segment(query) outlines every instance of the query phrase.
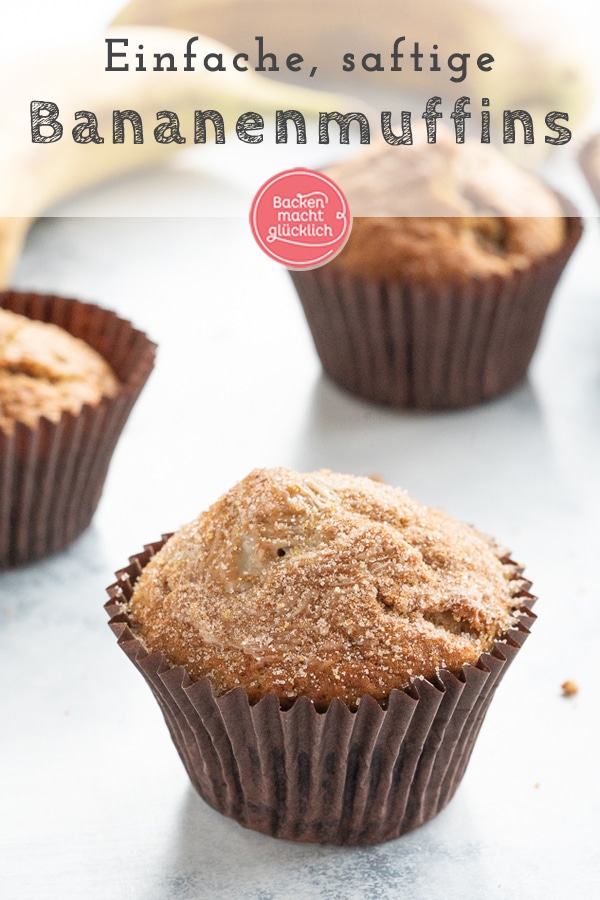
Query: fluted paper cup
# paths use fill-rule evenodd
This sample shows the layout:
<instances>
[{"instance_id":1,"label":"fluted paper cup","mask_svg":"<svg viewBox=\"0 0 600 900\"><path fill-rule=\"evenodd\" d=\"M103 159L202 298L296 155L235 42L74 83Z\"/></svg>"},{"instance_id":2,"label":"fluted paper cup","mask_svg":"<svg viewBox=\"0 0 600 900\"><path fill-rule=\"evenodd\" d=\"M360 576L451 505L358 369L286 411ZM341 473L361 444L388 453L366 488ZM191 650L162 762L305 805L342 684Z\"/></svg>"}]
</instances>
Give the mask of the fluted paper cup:
<instances>
[{"instance_id":1,"label":"fluted paper cup","mask_svg":"<svg viewBox=\"0 0 600 900\"><path fill-rule=\"evenodd\" d=\"M573 213L565 218L568 236L556 252L507 277L496 275L453 284L450 280L427 285L398 280L380 280L348 274L334 262L309 271L290 271L324 370L338 385L366 400L399 408L434 409L467 407L509 391L524 379L539 338L548 305L562 272L581 235L583 222Z\"/></svg>"},{"instance_id":2,"label":"fluted paper cup","mask_svg":"<svg viewBox=\"0 0 600 900\"><path fill-rule=\"evenodd\" d=\"M104 397L95 405L85 404L79 413L64 412L57 423L41 418L34 428L18 422L10 435L0 429L0 569L20 565L44 557L69 545L89 525L99 501L112 454L126 420L153 367L156 345L129 322L96 305L62 297L20 292L0 292L0 307L31 318L58 325L99 352L111 367L120 384L115 397Z\"/></svg>"},{"instance_id":3,"label":"fluted paper cup","mask_svg":"<svg viewBox=\"0 0 600 900\"><path fill-rule=\"evenodd\" d=\"M418 677L406 690L393 690L384 705L365 695L354 712L337 698L321 713L307 697L299 697L290 708L282 710L275 694L268 694L252 706L242 687L216 697L207 678L193 682L182 666L172 666L162 652L149 652L132 630L126 607L141 570L168 539L168 535L129 560L131 565L117 573L106 608L119 645L147 681L161 709L172 738L195 789L210 806L244 826L278 838L338 844L371 844L393 839L427 822L447 805L459 785L486 712L498 684L524 642L534 619L529 582L523 582L519 620L475 665L465 665L457 675L442 669L432 681ZM514 562L507 557L502 561L515 568Z\"/></svg>"}]
</instances>

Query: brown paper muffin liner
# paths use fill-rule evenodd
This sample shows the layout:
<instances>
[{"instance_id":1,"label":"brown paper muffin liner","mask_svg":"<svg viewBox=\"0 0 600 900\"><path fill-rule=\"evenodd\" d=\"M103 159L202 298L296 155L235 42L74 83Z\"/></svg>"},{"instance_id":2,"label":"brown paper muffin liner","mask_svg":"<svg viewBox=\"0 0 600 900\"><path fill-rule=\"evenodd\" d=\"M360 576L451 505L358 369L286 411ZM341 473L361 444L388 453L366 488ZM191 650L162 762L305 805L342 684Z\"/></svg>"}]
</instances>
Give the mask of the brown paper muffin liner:
<instances>
[{"instance_id":1,"label":"brown paper muffin liner","mask_svg":"<svg viewBox=\"0 0 600 900\"><path fill-rule=\"evenodd\" d=\"M459 284L447 282L430 286L364 278L346 274L334 262L310 271L289 271L301 301L324 371L339 385L366 400L396 407L422 409L456 408L469 406L506 392L522 382L536 347L550 298L564 268L582 233L582 220L574 215L565 218L568 235L561 249L509 277L493 276Z\"/></svg>"},{"instance_id":2,"label":"brown paper muffin liner","mask_svg":"<svg viewBox=\"0 0 600 900\"><path fill-rule=\"evenodd\" d=\"M458 676L442 669L434 680L416 679L408 689L392 691L384 707L367 695L353 712L336 697L325 712L318 712L308 697L299 697L289 709L282 710L275 694L269 694L252 706L241 686L217 698L207 678L193 683L182 666L172 666L162 652L149 652L132 632L125 606L142 569L171 535L167 535L130 559L130 565L117 573L117 582L108 588L110 598L105 607L121 648L145 678L161 708L173 740L195 789L210 806L249 828L285 839L340 844L371 844L390 840L427 822L446 806L459 784L495 689L525 640L535 616L530 609L535 599L528 591L530 582L523 582L519 620L489 652L482 654L476 665L465 665ZM515 565L507 556L503 561Z\"/></svg>"},{"instance_id":3,"label":"brown paper muffin liner","mask_svg":"<svg viewBox=\"0 0 600 900\"><path fill-rule=\"evenodd\" d=\"M20 292L2 292L0 296L0 306L30 318L56 324L97 350L111 366L120 383L120 388L115 398L103 397L97 405L84 405L79 414L64 412L57 423L41 418L35 428L17 422L12 435L0 431L0 569L19 565L36 560L66 547L88 526L98 504L112 454L126 420L153 367L156 345L143 334L113 312L88 303L61 297Z\"/></svg>"}]
</instances>

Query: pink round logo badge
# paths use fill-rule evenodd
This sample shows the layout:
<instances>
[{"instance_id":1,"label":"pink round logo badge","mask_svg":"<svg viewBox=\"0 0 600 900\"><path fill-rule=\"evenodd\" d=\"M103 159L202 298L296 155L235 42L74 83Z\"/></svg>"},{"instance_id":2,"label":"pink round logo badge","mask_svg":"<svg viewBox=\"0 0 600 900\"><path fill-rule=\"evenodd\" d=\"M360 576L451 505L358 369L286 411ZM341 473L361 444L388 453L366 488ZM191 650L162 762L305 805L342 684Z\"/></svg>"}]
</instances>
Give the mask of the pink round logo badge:
<instances>
[{"instance_id":1,"label":"pink round logo badge","mask_svg":"<svg viewBox=\"0 0 600 900\"><path fill-rule=\"evenodd\" d=\"M341 190L331 179L319 172L302 168L296 168L278 173L262 185L253 200L250 212L250 223L253 235L262 250L272 259L292 269L308 269L320 266L332 259L343 247L349 235L351 220L347 201Z\"/></svg>"}]
</instances>

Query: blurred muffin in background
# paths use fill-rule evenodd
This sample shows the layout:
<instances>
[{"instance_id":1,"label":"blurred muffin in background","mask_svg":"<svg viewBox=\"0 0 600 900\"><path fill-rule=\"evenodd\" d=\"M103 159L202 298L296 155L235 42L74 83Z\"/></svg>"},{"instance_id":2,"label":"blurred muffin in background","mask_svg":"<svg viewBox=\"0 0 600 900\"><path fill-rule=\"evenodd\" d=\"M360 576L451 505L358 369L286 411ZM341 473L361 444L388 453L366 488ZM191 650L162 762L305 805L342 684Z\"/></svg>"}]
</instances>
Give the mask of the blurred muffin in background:
<instances>
[{"instance_id":1,"label":"blurred muffin in background","mask_svg":"<svg viewBox=\"0 0 600 900\"><path fill-rule=\"evenodd\" d=\"M87 527L98 504L112 453L129 413L154 365L155 345L128 322L95 305L60 297L16 292L0 293L0 568L24 564L66 547Z\"/></svg>"},{"instance_id":2,"label":"blurred muffin in background","mask_svg":"<svg viewBox=\"0 0 600 900\"><path fill-rule=\"evenodd\" d=\"M533 175L518 168L489 145L458 143L441 129L436 144L405 147L378 145L352 160L326 170L347 197L351 212L358 210L347 245L334 260L316 270L291 272L323 367L335 382L365 399L394 406L427 409L468 406L510 390L524 378L540 334L548 303L563 269L580 236L582 222L567 203Z\"/></svg>"},{"instance_id":3,"label":"blurred muffin in background","mask_svg":"<svg viewBox=\"0 0 600 900\"><path fill-rule=\"evenodd\" d=\"M56 423L64 410L78 414L84 404L96 405L103 396L114 397L118 390L118 382L107 362L87 344L55 325L33 320L0 307L0 428L10 434L18 421L35 428L41 416Z\"/></svg>"},{"instance_id":4,"label":"blurred muffin in background","mask_svg":"<svg viewBox=\"0 0 600 900\"><path fill-rule=\"evenodd\" d=\"M580 150L579 155L579 162L598 204L600 205L600 135L594 135L586 141Z\"/></svg>"}]
</instances>

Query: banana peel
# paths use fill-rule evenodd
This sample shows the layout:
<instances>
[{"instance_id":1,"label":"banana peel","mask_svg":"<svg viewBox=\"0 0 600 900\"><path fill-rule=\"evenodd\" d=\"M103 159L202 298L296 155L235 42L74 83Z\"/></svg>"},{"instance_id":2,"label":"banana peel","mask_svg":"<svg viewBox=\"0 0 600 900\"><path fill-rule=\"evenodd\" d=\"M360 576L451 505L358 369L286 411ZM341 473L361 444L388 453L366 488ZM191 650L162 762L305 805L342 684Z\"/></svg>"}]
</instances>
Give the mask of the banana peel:
<instances>
[{"instance_id":1,"label":"banana peel","mask_svg":"<svg viewBox=\"0 0 600 900\"><path fill-rule=\"evenodd\" d=\"M401 73L390 70L389 55L395 37L406 34L408 45L417 39L425 53L438 44L441 66L450 52L471 53L468 86L474 102L485 95L496 108L520 108L544 115L551 109L568 111L570 125L583 120L593 100L593 73L567 23L553 19L551 10L518 0L418 0L281 0L131 0L114 19L112 35L162 50L181 46L190 35L201 34L196 49L198 59L210 52L250 51L259 33L279 56L298 51L318 67L318 76L309 80L308 69L287 78L295 83L280 84L278 74L247 72L240 79L230 70L207 80L202 72L112 73L107 79L99 52L104 52L103 35L96 36L85 46L68 49L59 57L29 59L0 73L0 84L10 84L14 108L5 110L6 121L23 121L23 99L53 99L66 114L65 131L73 124L71 117L77 109L92 109L104 122L115 106L134 109L151 120L161 108L176 109L182 120L206 105L235 116L248 108L265 115L282 106L299 108L307 115L326 109L347 109L349 100L316 89L321 83L352 97L363 95L373 102L373 92L388 91L398 104L407 96L465 92L465 86L449 81L449 72L416 71L407 64ZM54 145L28 145L28 137L21 133L18 141L6 130L0 142L0 287L8 283L32 220L54 203L76 191L139 168L155 165L171 158L181 144L161 145L150 139L141 147L130 144L113 145L109 135L102 146L77 145L68 136ZM342 55L349 50L361 54L379 52L387 62L385 70L375 75L358 68L349 76L341 72ZM479 52L492 52L496 61L493 81L471 65Z\"/></svg>"},{"instance_id":2,"label":"banana peel","mask_svg":"<svg viewBox=\"0 0 600 900\"><path fill-rule=\"evenodd\" d=\"M0 83L15 85L4 111L5 121L21 123L21 130L6 131L0 139L0 287L7 286L32 221L52 205L75 192L111 178L171 160L180 147L193 146L194 110L212 108L219 110L227 124L249 109L267 117L277 108L298 107L309 117L324 109L334 109L344 102L338 96L311 89L272 81L252 71L237 73L229 69L207 78L207 72L171 72L135 71L106 73L105 37L128 38L131 49L142 43L149 53L184 47L188 34L174 29L149 26L120 27L56 55L10 64L10 72L0 73ZM55 143L34 144L23 128L28 126L23 114L32 99L56 102L64 129L63 137ZM141 115L147 133L143 145L135 145L128 136L122 145L112 142L112 109L134 109ZM177 112L187 137L187 144L160 144L154 140L150 129L157 123L157 112L166 108ZM99 132L105 139L103 144L77 144L70 135L76 110L92 110L99 121ZM233 52L214 40L201 36L194 47L200 58L209 53L223 53L229 59Z\"/></svg>"},{"instance_id":3,"label":"banana peel","mask_svg":"<svg viewBox=\"0 0 600 900\"><path fill-rule=\"evenodd\" d=\"M113 19L116 26L139 23L174 26L194 34L198 30L242 52L253 45L255 35L263 35L268 46L284 55L296 50L318 65L319 77L331 88L362 97L361 90L372 100L374 90L391 92L398 97L414 91L423 96L447 92L472 94L474 103L486 96L497 109L523 109L542 117L551 110L567 111L571 124L581 123L592 105L595 78L592 59L587 59L573 25L536 0L406 0L203 0L131 0ZM343 54L354 50L357 61L364 53L381 53L386 70L375 74L358 67L349 75L341 72ZM469 74L464 86L450 81L444 66L449 54L470 52ZM401 73L390 69L390 53L395 37L406 35L406 52ZM493 75L476 69L476 55L489 51L494 57ZM425 55L417 72L407 55L416 40ZM441 72L430 71L428 55L434 45L438 46Z\"/></svg>"}]
</instances>

